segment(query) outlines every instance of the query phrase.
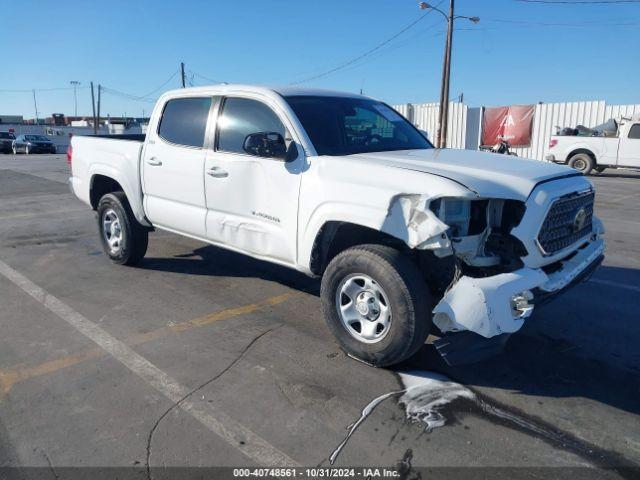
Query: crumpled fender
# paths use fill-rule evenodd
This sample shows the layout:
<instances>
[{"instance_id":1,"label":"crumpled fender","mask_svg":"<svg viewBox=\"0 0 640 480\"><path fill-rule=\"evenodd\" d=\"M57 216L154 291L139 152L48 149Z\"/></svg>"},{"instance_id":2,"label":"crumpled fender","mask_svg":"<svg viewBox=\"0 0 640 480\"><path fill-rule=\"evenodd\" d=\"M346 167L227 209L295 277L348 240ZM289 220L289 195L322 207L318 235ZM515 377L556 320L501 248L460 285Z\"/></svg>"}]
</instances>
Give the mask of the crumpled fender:
<instances>
[{"instance_id":1,"label":"crumpled fender","mask_svg":"<svg viewBox=\"0 0 640 480\"><path fill-rule=\"evenodd\" d=\"M380 230L402 240L410 247L422 250L432 250L437 257L444 257L453 254L451 242L446 232L450 228L438 218L428 205L433 198L427 195L411 194L401 194L395 196L391 199L386 217ZM475 197L470 191L468 197L473 198Z\"/></svg>"}]
</instances>

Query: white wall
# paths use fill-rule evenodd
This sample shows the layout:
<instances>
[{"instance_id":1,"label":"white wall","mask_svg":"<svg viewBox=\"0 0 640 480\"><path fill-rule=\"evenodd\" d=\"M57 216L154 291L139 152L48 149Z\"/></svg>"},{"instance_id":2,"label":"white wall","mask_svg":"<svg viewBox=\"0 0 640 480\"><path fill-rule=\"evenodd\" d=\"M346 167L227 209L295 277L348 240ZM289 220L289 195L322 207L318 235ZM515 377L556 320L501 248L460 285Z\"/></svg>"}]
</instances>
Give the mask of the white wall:
<instances>
[{"instance_id":1,"label":"white wall","mask_svg":"<svg viewBox=\"0 0 640 480\"><path fill-rule=\"evenodd\" d=\"M640 104L624 105L608 105L603 101L587 101L541 104L536 105L533 122L531 147L513 149L520 156L541 160L545 157L551 135L555 133L555 127L574 127L579 124L590 127L603 123L610 118L628 117L640 114ZM448 129L448 148L458 148L477 149L480 142L481 134L482 108L469 109L466 105L452 102L450 106ZM394 107L418 127L428 132L431 140L435 142L439 104L434 102L429 104L405 104Z\"/></svg>"},{"instance_id":2,"label":"white wall","mask_svg":"<svg viewBox=\"0 0 640 480\"><path fill-rule=\"evenodd\" d=\"M416 125L416 127L427 132L429 139L434 144L436 140L439 108L439 103L428 103L424 104L406 104L394 106L396 110ZM467 123L467 112L468 108L465 104L451 102L449 105L448 132L447 144L449 148L465 148Z\"/></svg>"}]
</instances>

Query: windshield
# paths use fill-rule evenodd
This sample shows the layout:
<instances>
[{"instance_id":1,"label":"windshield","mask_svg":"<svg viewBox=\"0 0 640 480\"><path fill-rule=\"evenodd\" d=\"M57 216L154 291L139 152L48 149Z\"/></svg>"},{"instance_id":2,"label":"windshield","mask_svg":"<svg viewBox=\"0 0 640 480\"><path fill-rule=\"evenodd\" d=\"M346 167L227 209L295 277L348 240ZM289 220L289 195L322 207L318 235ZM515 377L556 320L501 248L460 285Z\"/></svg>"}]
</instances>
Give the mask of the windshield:
<instances>
[{"instance_id":1,"label":"windshield","mask_svg":"<svg viewBox=\"0 0 640 480\"><path fill-rule=\"evenodd\" d=\"M318 154L336 156L363 153L402 150L429 149L434 147L415 127L394 110L383 103L367 99L320 96L287 96L286 100L294 111L308 134Z\"/></svg>"},{"instance_id":2,"label":"windshield","mask_svg":"<svg viewBox=\"0 0 640 480\"><path fill-rule=\"evenodd\" d=\"M25 140L30 141L49 141L46 137L38 135L25 135Z\"/></svg>"},{"instance_id":3,"label":"windshield","mask_svg":"<svg viewBox=\"0 0 640 480\"><path fill-rule=\"evenodd\" d=\"M0 138L3 139L15 139L15 136L12 134L8 132L0 132Z\"/></svg>"}]
</instances>

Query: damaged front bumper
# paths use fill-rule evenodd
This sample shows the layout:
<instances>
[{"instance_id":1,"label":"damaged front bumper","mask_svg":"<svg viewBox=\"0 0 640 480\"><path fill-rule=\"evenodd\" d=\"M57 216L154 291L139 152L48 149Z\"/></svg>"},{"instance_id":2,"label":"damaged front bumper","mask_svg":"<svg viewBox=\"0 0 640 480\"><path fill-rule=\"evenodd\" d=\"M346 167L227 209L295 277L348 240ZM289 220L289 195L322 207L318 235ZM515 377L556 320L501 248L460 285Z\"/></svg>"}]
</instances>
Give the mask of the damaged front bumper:
<instances>
[{"instance_id":1,"label":"damaged front bumper","mask_svg":"<svg viewBox=\"0 0 640 480\"><path fill-rule=\"evenodd\" d=\"M468 363L498 352L491 347L502 348L504 339L521 328L536 306L588 278L603 260L605 248L604 239L596 237L578 249L568 258L560 262L552 272L548 273L542 268L522 268L516 271L483 278L463 276L445 295L433 310L433 323L446 335L436 343L436 347L448 363ZM474 358L474 352L478 354L481 358Z\"/></svg>"}]
</instances>

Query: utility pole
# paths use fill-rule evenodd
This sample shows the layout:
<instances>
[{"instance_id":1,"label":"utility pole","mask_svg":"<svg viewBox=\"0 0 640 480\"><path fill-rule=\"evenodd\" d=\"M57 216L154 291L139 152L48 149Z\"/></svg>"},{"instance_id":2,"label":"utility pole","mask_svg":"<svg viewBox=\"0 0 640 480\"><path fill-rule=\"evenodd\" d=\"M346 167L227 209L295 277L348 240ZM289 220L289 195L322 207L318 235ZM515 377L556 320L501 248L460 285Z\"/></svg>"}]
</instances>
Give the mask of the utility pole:
<instances>
[{"instance_id":1,"label":"utility pole","mask_svg":"<svg viewBox=\"0 0 640 480\"><path fill-rule=\"evenodd\" d=\"M37 107L36 92L34 88L33 91L34 106L35 112L35 124L38 125L38 111Z\"/></svg>"},{"instance_id":2,"label":"utility pole","mask_svg":"<svg viewBox=\"0 0 640 480\"><path fill-rule=\"evenodd\" d=\"M77 88L80 83L79 81L70 81L70 83L73 87L74 93L74 116L76 117L78 116L77 105Z\"/></svg>"},{"instance_id":3,"label":"utility pole","mask_svg":"<svg viewBox=\"0 0 640 480\"><path fill-rule=\"evenodd\" d=\"M440 13L447 21L447 35L446 39L444 57L439 109L439 121L436 139L436 147L441 148L446 148L447 140L447 131L450 87L451 58L453 35L454 21L459 18L464 18L476 24L481 20L477 17L469 17L460 15L456 16L454 10L454 0L450 0L449 10L448 14L438 8L431 5L426 2L421 2L418 7L423 10L430 9Z\"/></svg>"},{"instance_id":4,"label":"utility pole","mask_svg":"<svg viewBox=\"0 0 640 480\"><path fill-rule=\"evenodd\" d=\"M93 117L94 135L97 135L97 130L98 128L96 114L96 108L94 90L94 84L92 80L91 83L91 89L92 109Z\"/></svg>"},{"instance_id":5,"label":"utility pole","mask_svg":"<svg viewBox=\"0 0 640 480\"><path fill-rule=\"evenodd\" d=\"M450 7L448 19L447 34L447 39L445 52L446 58L446 67L443 72L444 97L443 102L440 106L440 148L446 148L447 144L448 116L449 105L450 85L451 62L451 58L453 34L454 8L454 0L450 0Z\"/></svg>"},{"instance_id":6,"label":"utility pole","mask_svg":"<svg viewBox=\"0 0 640 480\"><path fill-rule=\"evenodd\" d=\"M185 88L186 79L185 77L184 62L181 62L181 74L182 88Z\"/></svg>"},{"instance_id":7,"label":"utility pole","mask_svg":"<svg viewBox=\"0 0 640 480\"><path fill-rule=\"evenodd\" d=\"M99 129L100 120L101 100L101 86L99 83L98 88L97 107L97 124Z\"/></svg>"}]
</instances>

